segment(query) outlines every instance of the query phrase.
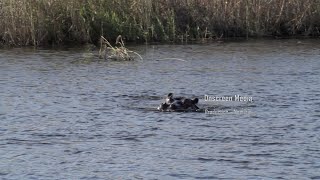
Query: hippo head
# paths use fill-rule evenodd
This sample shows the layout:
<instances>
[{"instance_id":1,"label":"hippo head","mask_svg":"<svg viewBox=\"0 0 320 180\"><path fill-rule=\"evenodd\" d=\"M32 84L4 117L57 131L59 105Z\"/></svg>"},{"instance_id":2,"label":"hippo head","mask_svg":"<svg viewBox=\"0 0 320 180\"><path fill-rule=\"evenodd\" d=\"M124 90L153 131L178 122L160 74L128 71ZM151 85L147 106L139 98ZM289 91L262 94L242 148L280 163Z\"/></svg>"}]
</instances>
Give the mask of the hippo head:
<instances>
[{"instance_id":1,"label":"hippo head","mask_svg":"<svg viewBox=\"0 0 320 180\"><path fill-rule=\"evenodd\" d=\"M165 101L166 102L161 103L159 107L158 106L158 110L163 111L187 111L200 109L195 105L198 103L199 99L197 98L191 99L183 97L173 97L173 93L170 93L166 96Z\"/></svg>"},{"instance_id":2,"label":"hippo head","mask_svg":"<svg viewBox=\"0 0 320 180\"><path fill-rule=\"evenodd\" d=\"M174 100L171 104L170 102L169 109L170 110L174 111L179 110L183 110L184 108L183 101L179 100Z\"/></svg>"},{"instance_id":3,"label":"hippo head","mask_svg":"<svg viewBox=\"0 0 320 180\"><path fill-rule=\"evenodd\" d=\"M183 108L187 110L188 109L194 110L199 109L196 105L197 104L199 100L198 98L190 99L187 98L183 100Z\"/></svg>"}]
</instances>

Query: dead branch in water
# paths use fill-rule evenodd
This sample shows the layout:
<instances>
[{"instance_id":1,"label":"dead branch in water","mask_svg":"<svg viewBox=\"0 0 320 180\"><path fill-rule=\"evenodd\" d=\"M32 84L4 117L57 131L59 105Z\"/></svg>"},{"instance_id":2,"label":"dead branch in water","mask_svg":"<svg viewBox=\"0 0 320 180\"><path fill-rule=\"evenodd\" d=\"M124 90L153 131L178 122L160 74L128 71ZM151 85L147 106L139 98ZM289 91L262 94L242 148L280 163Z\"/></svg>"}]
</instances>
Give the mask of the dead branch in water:
<instances>
[{"instance_id":1,"label":"dead branch in water","mask_svg":"<svg viewBox=\"0 0 320 180\"><path fill-rule=\"evenodd\" d=\"M116 40L115 46L116 45L120 45L120 47L112 46L108 40L102 36L101 35L100 42L100 47L99 54L99 58L108 60L108 59L112 60L123 61L129 61L134 60L134 56L132 56L133 54L139 57L141 61L143 59L139 53L129 50L125 47L123 40L121 35L119 35Z\"/></svg>"}]
</instances>

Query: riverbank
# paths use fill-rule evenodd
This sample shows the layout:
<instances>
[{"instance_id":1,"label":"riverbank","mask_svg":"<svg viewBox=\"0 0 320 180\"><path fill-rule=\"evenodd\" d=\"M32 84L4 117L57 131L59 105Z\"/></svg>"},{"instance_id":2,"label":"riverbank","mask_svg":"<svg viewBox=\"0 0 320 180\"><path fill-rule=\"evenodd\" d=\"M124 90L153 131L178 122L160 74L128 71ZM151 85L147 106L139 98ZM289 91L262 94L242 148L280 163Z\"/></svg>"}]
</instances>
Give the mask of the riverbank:
<instances>
[{"instance_id":1,"label":"riverbank","mask_svg":"<svg viewBox=\"0 0 320 180\"><path fill-rule=\"evenodd\" d=\"M26 1L2 0L0 4L0 44L12 46L35 46L71 44L98 43L101 35L113 41L120 33L127 41L146 42L183 42L192 40L213 39L236 37L280 37L303 36L320 37L320 4L315 0L302 1L298 0L254 0L250 1L236 0L220 0L216 1L204 0L192 0L176 1L166 0L162 1L136 0L117 1L113 0L72 0L68 1L58 0L36 1Z\"/></svg>"}]
</instances>

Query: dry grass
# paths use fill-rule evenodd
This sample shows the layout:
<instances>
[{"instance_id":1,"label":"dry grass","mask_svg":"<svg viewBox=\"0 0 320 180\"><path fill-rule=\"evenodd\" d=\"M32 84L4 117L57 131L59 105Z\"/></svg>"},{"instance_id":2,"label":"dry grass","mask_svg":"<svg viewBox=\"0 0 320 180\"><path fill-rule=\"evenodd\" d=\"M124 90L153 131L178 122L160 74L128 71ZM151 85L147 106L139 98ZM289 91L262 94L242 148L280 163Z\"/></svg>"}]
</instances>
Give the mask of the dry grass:
<instances>
[{"instance_id":1,"label":"dry grass","mask_svg":"<svg viewBox=\"0 0 320 180\"><path fill-rule=\"evenodd\" d=\"M225 37L293 36L301 35L306 36L320 36L320 0L314 0L151 0L67 0L0 0L0 43L17 46L77 43L98 42L101 36L107 36L114 41L120 33L129 41L181 41Z\"/></svg>"},{"instance_id":2,"label":"dry grass","mask_svg":"<svg viewBox=\"0 0 320 180\"><path fill-rule=\"evenodd\" d=\"M102 36L101 35L100 43L99 58L107 60L126 61L130 61L135 59L135 55L137 56L141 59L139 60L143 60L142 56L136 52L129 50L125 47L123 40L121 35L119 35L116 40L115 45L119 45L118 47L116 46L115 47L111 45L107 39Z\"/></svg>"}]
</instances>

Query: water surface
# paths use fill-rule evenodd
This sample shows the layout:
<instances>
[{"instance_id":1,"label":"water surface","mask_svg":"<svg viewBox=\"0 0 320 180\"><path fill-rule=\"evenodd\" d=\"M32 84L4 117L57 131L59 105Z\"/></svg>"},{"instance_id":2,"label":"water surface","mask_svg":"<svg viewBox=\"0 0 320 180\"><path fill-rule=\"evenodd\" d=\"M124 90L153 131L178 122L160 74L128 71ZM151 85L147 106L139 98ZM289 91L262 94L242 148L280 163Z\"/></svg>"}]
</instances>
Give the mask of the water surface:
<instances>
[{"instance_id":1,"label":"water surface","mask_svg":"<svg viewBox=\"0 0 320 180\"><path fill-rule=\"evenodd\" d=\"M49 50L43 49L0 49L0 179L7 179L320 179L320 140L319 136L320 124L320 92L319 88L320 68L320 43L315 40L261 40L254 41L188 45L141 45L128 47L142 54L144 61L120 62L101 61L94 55L98 52L86 52L82 49ZM164 96L170 92L179 95L200 98L199 107L212 110L213 114L190 112L165 113L156 111ZM217 96L251 96L254 102L212 102L204 101L204 95Z\"/></svg>"}]
</instances>

